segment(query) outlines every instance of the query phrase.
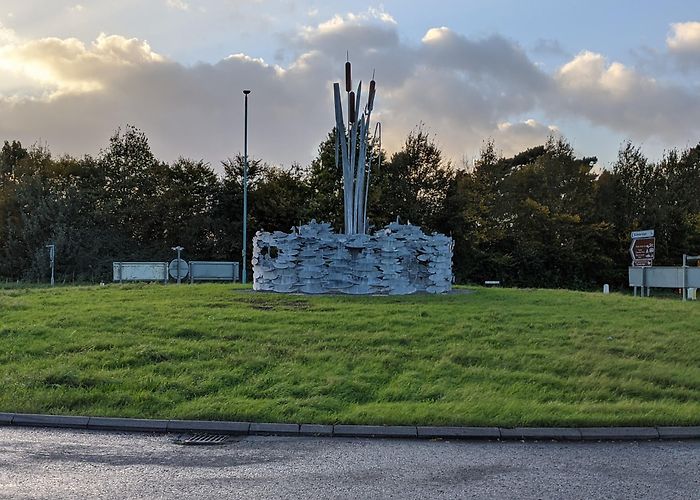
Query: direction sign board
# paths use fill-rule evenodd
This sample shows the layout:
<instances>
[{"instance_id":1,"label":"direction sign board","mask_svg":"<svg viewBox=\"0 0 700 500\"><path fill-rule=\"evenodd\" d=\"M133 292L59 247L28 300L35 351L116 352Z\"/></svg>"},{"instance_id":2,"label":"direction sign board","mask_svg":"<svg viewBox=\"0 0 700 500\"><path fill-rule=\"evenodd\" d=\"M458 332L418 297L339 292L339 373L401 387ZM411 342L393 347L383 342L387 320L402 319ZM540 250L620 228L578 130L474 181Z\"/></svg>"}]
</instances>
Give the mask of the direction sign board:
<instances>
[{"instance_id":1,"label":"direction sign board","mask_svg":"<svg viewBox=\"0 0 700 500\"><path fill-rule=\"evenodd\" d=\"M631 233L631 238L633 239L648 238L652 238L656 235L653 229L649 230L633 231Z\"/></svg>"},{"instance_id":2,"label":"direction sign board","mask_svg":"<svg viewBox=\"0 0 700 500\"><path fill-rule=\"evenodd\" d=\"M175 279L182 279L186 277L189 272L189 268L188 264L185 260L179 259L175 259L170 262L169 267L169 274Z\"/></svg>"},{"instance_id":3,"label":"direction sign board","mask_svg":"<svg viewBox=\"0 0 700 500\"><path fill-rule=\"evenodd\" d=\"M629 250L633 260L633 266L651 266L655 255L655 237L648 237L646 238L641 238L633 239Z\"/></svg>"}]
</instances>

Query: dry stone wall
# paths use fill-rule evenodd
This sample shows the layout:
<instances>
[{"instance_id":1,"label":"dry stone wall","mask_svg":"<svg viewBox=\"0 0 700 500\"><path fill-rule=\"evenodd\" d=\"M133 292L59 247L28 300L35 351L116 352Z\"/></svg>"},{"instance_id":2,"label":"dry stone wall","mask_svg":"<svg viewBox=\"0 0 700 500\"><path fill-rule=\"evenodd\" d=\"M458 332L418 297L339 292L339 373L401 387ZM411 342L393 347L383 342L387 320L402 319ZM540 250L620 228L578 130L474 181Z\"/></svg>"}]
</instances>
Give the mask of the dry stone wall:
<instances>
[{"instance_id":1,"label":"dry stone wall","mask_svg":"<svg viewBox=\"0 0 700 500\"><path fill-rule=\"evenodd\" d=\"M371 235L361 234L347 235L334 233L329 224L312 222L294 229L292 233L274 232L258 232L253 239L253 286L255 290L307 294L339 293L359 295L368 294L381 294L398 295L418 292L443 293L451 290L453 239L437 233L427 235L417 226L393 223Z\"/></svg>"}]
</instances>

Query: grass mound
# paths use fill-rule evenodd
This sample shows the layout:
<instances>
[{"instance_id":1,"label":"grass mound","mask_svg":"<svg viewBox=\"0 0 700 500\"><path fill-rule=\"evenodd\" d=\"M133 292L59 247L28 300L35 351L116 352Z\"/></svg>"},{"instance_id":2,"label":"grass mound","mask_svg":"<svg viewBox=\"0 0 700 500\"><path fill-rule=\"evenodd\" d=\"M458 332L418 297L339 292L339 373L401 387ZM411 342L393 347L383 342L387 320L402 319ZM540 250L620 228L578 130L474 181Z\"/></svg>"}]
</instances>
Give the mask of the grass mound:
<instances>
[{"instance_id":1,"label":"grass mound","mask_svg":"<svg viewBox=\"0 0 700 500\"><path fill-rule=\"evenodd\" d=\"M0 411L142 417L333 423L472 425L700 425L700 308L697 303L551 290L479 289L476 293L439 296L375 297L311 296L260 294L233 285L134 285L94 287L0 289Z\"/></svg>"}]
</instances>

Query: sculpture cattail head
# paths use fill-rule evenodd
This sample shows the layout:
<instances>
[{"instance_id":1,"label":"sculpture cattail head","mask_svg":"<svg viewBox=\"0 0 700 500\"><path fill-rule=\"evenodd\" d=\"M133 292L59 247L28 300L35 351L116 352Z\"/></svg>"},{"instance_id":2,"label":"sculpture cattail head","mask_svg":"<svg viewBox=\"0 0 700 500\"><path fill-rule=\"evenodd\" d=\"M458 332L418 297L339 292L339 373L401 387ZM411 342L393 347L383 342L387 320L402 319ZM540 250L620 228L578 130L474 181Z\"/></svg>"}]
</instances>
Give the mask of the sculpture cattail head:
<instances>
[{"instance_id":1,"label":"sculpture cattail head","mask_svg":"<svg viewBox=\"0 0 700 500\"><path fill-rule=\"evenodd\" d=\"M348 60L345 64L345 70L346 88L346 92L350 92L352 89L351 68L351 64Z\"/></svg>"},{"instance_id":2,"label":"sculpture cattail head","mask_svg":"<svg viewBox=\"0 0 700 500\"><path fill-rule=\"evenodd\" d=\"M376 88L375 80L373 78L370 82L369 87L369 91L367 107L368 111L372 112Z\"/></svg>"},{"instance_id":3,"label":"sculpture cattail head","mask_svg":"<svg viewBox=\"0 0 700 500\"><path fill-rule=\"evenodd\" d=\"M355 93L354 91L350 91L348 95L348 110L349 122L351 123L355 123L356 119L355 104Z\"/></svg>"}]
</instances>

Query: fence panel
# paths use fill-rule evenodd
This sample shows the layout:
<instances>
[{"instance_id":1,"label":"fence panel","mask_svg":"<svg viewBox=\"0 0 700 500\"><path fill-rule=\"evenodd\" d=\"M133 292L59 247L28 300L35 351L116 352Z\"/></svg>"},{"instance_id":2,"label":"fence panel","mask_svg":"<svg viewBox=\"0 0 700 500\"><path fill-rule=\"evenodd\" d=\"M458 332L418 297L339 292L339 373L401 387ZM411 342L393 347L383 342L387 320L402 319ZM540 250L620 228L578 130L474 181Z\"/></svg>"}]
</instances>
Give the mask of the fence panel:
<instances>
[{"instance_id":1,"label":"fence panel","mask_svg":"<svg viewBox=\"0 0 700 500\"><path fill-rule=\"evenodd\" d=\"M196 261L190 261L190 282L199 281L238 281L239 273L239 262Z\"/></svg>"},{"instance_id":2,"label":"fence panel","mask_svg":"<svg viewBox=\"0 0 700 500\"><path fill-rule=\"evenodd\" d=\"M113 281L123 282L124 281L157 281L168 282L168 266L167 262L113 262Z\"/></svg>"}]
</instances>

